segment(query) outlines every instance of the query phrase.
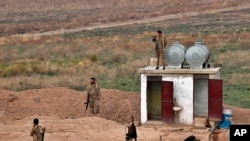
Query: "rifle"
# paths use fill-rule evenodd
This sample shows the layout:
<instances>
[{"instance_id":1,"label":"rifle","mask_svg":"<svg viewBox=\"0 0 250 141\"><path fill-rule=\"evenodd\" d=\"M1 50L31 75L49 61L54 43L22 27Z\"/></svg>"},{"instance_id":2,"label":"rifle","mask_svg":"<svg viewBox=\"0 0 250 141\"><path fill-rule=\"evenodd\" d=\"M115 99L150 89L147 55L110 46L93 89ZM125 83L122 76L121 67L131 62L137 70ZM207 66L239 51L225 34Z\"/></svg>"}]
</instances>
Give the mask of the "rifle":
<instances>
[{"instance_id":1,"label":"rifle","mask_svg":"<svg viewBox=\"0 0 250 141\"><path fill-rule=\"evenodd\" d=\"M42 137L42 141L44 141L45 130L45 126L43 129Z\"/></svg>"},{"instance_id":2,"label":"rifle","mask_svg":"<svg viewBox=\"0 0 250 141\"><path fill-rule=\"evenodd\" d=\"M84 104L86 105L85 114L86 112L88 108L88 107L90 96L88 92L87 100Z\"/></svg>"}]
</instances>

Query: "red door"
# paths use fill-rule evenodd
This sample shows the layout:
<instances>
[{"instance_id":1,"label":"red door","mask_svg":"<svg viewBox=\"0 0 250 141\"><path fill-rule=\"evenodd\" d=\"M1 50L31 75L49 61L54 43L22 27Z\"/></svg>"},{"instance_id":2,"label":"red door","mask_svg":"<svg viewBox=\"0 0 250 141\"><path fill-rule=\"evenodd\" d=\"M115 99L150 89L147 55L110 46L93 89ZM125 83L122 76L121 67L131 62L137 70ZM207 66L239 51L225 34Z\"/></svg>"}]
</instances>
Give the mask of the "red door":
<instances>
[{"instance_id":1,"label":"red door","mask_svg":"<svg viewBox=\"0 0 250 141\"><path fill-rule=\"evenodd\" d=\"M222 80L210 79L208 81L208 115L210 120L219 121L222 119L222 94L223 82Z\"/></svg>"},{"instance_id":2,"label":"red door","mask_svg":"<svg viewBox=\"0 0 250 141\"><path fill-rule=\"evenodd\" d=\"M169 81L162 81L161 92L161 106L162 120L168 122L173 122L173 82Z\"/></svg>"}]
</instances>

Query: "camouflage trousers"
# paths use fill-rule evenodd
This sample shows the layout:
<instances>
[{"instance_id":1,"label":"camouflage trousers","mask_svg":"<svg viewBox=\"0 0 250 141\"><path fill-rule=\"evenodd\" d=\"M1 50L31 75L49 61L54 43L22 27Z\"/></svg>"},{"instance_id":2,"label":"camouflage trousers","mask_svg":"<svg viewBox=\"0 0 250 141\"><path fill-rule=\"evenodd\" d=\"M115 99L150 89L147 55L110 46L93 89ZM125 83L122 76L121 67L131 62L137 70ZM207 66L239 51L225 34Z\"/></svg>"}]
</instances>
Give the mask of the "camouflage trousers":
<instances>
[{"instance_id":1,"label":"camouflage trousers","mask_svg":"<svg viewBox=\"0 0 250 141\"><path fill-rule=\"evenodd\" d=\"M98 114L100 112L99 109L99 101L96 97L92 97L91 95L89 102L90 110L92 114Z\"/></svg>"},{"instance_id":2,"label":"camouflage trousers","mask_svg":"<svg viewBox=\"0 0 250 141\"><path fill-rule=\"evenodd\" d=\"M159 66L159 63L160 59L161 59L163 67L164 66L166 66L165 59L165 55L163 50L161 49L157 49L155 50L156 52L157 62L157 66Z\"/></svg>"}]
</instances>

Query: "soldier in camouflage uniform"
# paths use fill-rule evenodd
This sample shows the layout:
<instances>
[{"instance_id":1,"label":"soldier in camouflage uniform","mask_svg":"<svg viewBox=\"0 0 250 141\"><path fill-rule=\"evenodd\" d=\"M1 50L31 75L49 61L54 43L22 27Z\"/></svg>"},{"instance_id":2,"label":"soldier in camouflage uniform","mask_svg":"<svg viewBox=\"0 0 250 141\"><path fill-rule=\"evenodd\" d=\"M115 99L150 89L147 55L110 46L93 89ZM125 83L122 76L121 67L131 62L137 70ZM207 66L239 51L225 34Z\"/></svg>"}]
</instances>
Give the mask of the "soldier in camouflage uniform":
<instances>
[{"instance_id":1,"label":"soldier in camouflage uniform","mask_svg":"<svg viewBox=\"0 0 250 141\"><path fill-rule=\"evenodd\" d=\"M157 36L155 40L155 48L157 60L157 65L156 69L159 69L159 60L161 59L163 67L164 70L166 65L165 61L164 52L164 51L167 44L166 38L163 36L162 31L158 30L157 32Z\"/></svg>"},{"instance_id":2,"label":"soldier in camouflage uniform","mask_svg":"<svg viewBox=\"0 0 250 141\"><path fill-rule=\"evenodd\" d=\"M95 82L95 78L91 78L90 85L88 86L86 92L87 90L87 94L89 97L89 103L91 114L99 114L99 107L100 93L100 89L99 85Z\"/></svg>"},{"instance_id":3,"label":"soldier in camouflage uniform","mask_svg":"<svg viewBox=\"0 0 250 141\"><path fill-rule=\"evenodd\" d=\"M43 141L43 130L42 126L38 125L39 121L36 117L33 121L34 124L32 129L30 135L31 136L33 137L33 141Z\"/></svg>"}]
</instances>

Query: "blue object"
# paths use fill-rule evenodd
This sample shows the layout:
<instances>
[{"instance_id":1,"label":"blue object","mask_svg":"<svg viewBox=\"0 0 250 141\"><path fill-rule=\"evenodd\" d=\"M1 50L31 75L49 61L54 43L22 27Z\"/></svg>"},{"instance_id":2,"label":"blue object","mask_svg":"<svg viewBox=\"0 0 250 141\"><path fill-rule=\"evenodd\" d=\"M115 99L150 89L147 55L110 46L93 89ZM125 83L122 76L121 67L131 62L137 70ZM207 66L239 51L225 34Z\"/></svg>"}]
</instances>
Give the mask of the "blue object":
<instances>
[{"instance_id":1,"label":"blue object","mask_svg":"<svg viewBox=\"0 0 250 141\"><path fill-rule=\"evenodd\" d=\"M223 114L222 116L222 120L218 126L220 128L224 128L229 129L231 124L231 119L232 115L230 114Z\"/></svg>"}]
</instances>

